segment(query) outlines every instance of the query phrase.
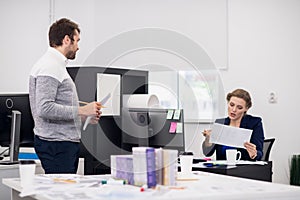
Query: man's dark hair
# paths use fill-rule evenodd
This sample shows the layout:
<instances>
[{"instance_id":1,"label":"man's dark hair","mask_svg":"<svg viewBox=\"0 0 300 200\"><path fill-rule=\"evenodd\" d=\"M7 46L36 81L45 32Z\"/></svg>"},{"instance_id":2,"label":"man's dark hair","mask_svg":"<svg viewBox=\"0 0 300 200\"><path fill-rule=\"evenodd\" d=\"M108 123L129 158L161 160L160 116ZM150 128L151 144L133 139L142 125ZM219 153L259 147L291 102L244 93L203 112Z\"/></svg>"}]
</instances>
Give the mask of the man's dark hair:
<instances>
[{"instance_id":1,"label":"man's dark hair","mask_svg":"<svg viewBox=\"0 0 300 200\"><path fill-rule=\"evenodd\" d=\"M77 30L79 34L80 32L80 30L78 24L75 23L68 19L64 18L58 20L52 24L49 30L49 45L52 47L62 46L62 42L66 34L67 35L68 35L73 42L73 37L75 33L75 30Z\"/></svg>"}]
</instances>

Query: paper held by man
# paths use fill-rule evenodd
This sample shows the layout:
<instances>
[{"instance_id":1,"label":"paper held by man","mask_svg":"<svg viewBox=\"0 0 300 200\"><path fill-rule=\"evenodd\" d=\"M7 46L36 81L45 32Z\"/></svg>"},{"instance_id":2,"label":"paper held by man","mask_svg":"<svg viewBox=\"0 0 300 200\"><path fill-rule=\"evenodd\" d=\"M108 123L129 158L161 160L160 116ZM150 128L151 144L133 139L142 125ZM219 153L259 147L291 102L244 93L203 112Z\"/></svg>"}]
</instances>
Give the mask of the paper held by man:
<instances>
[{"instance_id":1,"label":"paper held by man","mask_svg":"<svg viewBox=\"0 0 300 200\"><path fill-rule=\"evenodd\" d=\"M249 142L251 137L252 131L252 130L241 128L224 125L216 123L214 123L212 127L212 131L210 137L210 143L220 144L223 145L235 147L244 148L244 143L248 141Z\"/></svg>"}]
</instances>

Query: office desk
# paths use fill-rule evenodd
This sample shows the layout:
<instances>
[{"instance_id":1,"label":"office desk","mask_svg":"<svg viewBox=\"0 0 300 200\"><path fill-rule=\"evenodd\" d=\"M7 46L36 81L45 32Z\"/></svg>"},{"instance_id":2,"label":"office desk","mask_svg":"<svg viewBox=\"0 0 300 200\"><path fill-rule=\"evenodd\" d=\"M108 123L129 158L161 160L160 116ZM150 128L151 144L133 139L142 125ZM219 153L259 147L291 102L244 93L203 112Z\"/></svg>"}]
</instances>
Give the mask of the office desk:
<instances>
[{"instance_id":1,"label":"office desk","mask_svg":"<svg viewBox=\"0 0 300 200\"><path fill-rule=\"evenodd\" d=\"M19 172L18 165L0 165L0 178L10 178L17 177L19 176ZM6 199L10 199L10 190L9 188L5 186L4 186L1 182L0 187L1 200L2 198L6 200Z\"/></svg>"},{"instance_id":2,"label":"office desk","mask_svg":"<svg viewBox=\"0 0 300 200\"><path fill-rule=\"evenodd\" d=\"M268 164L264 165L240 165L232 166L222 165L209 167L201 166L201 163L193 165L193 171L201 171L219 174L228 175L238 177L265 181L272 182L272 161L269 161Z\"/></svg>"},{"instance_id":3,"label":"office desk","mask_svg":"<svg viewBox=\"0 0 300 200\"><path fill-rule=\"evenodd\" d=\"M139 187L124 185L95 185L88 187L85 185L79 186L84 183L64 184L69 188L64 190L63 185L56 185L57 189L59 187L61 188L55 192L51 192L51 187L55 187L55 183L50 183L47 185L43 185L44 191L39 194L32 195L26 198L27 200L32 199L44 200L61 199L70 199L74 200L79 199L95 199L99 200L103 199L107 200L112 199L128 199L132 200L136 199L143 200L171 200L183 200L187 199L192 200L206 199L215 200L249 200L257 199L282 200L298 200L300 195L300 187L254 180L203 172L197 171L194 177L198 180L188 181L177 181L177 186L172 188L168 187L162 187L158 190L152 189L148 189L144 192L141 192ZM3 179L2 183L12 188L13 200L19 199L18 195L22 188L20 186L20 182L18 178L11 178L7 179ZM100 181L102 175L95 177ZM40 187L36 181L35 183L36 187ZM86 178L89 176L85 176L82 178Z\"/></svg>"},{"instance_id":4,"label":"office desk","mask_svg":"<svg viewBox=\"0 0 300 200\"><path fill-rule=\"evenodd\" d=\"M19 177L19 164L14 164L10 165L0 165L0 177L1 181L3 178L12 178ZM1 183L0 184L0 192L1 196L0 199L7 200L5 199L10 199L11 193L9 188L5 186ZM44 173L44 172L41 166L40 162L37 162L36 169L36 174Z\"/></svg>"},{"instance_id":5,"label":"office desk","mask_svg":"<svg viewBox=\"0 0 300 200\"><path fill-rule=\"evenodd\" d=\"M14 178L19 177L19 164L14 164L10 165L0 165L0 180L2 180L4 178ZM9 188L1 183L0 184L0 192L1 196L0 199L3 200L1 199L5 200L10 199L11 193L10 188ZM35 174L44 174L44 171L41 165L41 164L40 160L35 160L36 164L36 169ZM84 171L84 159L82 158L79 159L79 164L77 174L83 175Z\"/></svg>"}]
</instances>

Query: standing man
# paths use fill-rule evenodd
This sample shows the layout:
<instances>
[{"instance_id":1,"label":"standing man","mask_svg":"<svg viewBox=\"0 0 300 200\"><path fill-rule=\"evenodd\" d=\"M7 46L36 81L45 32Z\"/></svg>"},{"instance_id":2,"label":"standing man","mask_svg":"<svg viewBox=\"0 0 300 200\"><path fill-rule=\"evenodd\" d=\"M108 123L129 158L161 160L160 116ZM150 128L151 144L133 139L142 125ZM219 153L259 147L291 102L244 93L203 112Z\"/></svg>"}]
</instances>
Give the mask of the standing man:
<instances>
[{"instance_id":1,"label":"standing man","mask_svg":"<svg viewBox=\"0 0 300 200\"><path fill-rule=\"evenodd\" d=\"M47 51L37 62L33 67L30 74L29 87L29 92L30 104L35 124L34 132L35 134L35 142L34 147L44 169L46 174L55 173L77 173L79 157L79 144L81 136L81 121L86 120L87 116L93 116L90 123L97 124L101 114L100 109L102 105L98 102L93 102L81 107L79 105L75 84L67 72L66 67L68 59L75 59L78 49L78 43L80 39L80 30L77 24L66 18L62 18L51 25L49 32L49 47Z\"/></svg>"}]
</instances>

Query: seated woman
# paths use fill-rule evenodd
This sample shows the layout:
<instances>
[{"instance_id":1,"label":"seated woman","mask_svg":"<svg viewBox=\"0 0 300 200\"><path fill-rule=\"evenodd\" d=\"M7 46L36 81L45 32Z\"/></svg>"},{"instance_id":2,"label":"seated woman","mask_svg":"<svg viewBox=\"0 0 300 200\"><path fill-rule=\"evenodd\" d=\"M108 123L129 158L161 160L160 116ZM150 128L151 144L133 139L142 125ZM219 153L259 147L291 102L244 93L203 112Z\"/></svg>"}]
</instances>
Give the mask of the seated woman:
<instances>
[{"instance_id":1,"label":"seated woman","mask_svg":"<svg viewBox=\"0 0 300 200\"><path fill-rule=\"evenodd\" d=\"M245 142L244 145L245 149L210 143L209 141L211 130L204 130L202 134L206 137L202 145L203 152L205 156L212 156L216 150L216 160L226 160L226 149L236 149L241 152L241 160L261 160L263 153L264 132L263 130L262 119L259 117L257 117L246 114L248 110L252 105L251 98L248 92L242 89L237 89L227 95L228 109L228 117L221 119L217 119L216 123L253 130L250 140L250 142Z\"/></svg>"}]
</instances>

